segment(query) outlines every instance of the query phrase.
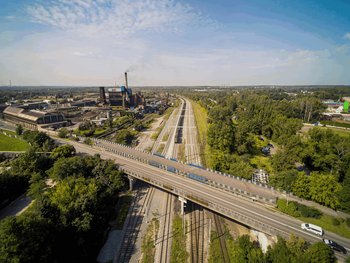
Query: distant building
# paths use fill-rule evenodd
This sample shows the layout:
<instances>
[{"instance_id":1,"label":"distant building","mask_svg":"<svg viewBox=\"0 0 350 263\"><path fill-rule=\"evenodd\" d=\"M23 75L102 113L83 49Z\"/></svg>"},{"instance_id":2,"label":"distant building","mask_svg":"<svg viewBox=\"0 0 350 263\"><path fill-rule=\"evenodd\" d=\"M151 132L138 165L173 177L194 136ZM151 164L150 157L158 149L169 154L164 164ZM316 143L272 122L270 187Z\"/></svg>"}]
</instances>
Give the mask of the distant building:
<instances>
[{"instance_id":1,"label":"distant building","mask_svg":"<svg viewBox=\"0 0 350 263\"><path fill-rule=\"evenodd\" d=\"M67 121L62 113L46 112L35 110L30 110L20 107L8 106L3 112L3 116L6 121L16 124L21 125L26 128L34 130L38 129L39 126L45 128L50 126L57 127L63 127L68 125L68 121Z\"/></svg>"},{"instance_id":2,"label":"distant building","mask_svg":"<svg viewBox=\"0 0 350 263\"><path fill-rule=\"evenodd\" d=\"M327 106L327 108L326 112L333 113L341 113L343 110L343 103L339 101L325 100L321 102Z\"/></svg>"},{"instance_id":3,"label":"distant building","mask_svg":"<svg viewBox=\"0 0 350 263\"><path fill-rule=\"evenodd\" d=\"M106 103L110 105L111 106L116 106L121 107L125 109L126 108L140 107L144 108L146 104L144 96L139 92L135 94L132 93L132 89L131 88L127 88L124 86L119 86L121 87L109 88L108 88L106 93L104 87L100 87L100 102L104 104Z\"/></svg>"},{"instance_id":4,"label":"distant building","mask_svg":"<svg viewBox=\"0 0 350 263\"><path fill-rule=\"evenodd\" d=\"M125 108L130 106L130 102L132 95L132 90L125 87L126 86L120 86L122 87L110 88L109 88L107 93L106 96L107 100L111 106L119 106Z\"/></svg>"}]
</instances>

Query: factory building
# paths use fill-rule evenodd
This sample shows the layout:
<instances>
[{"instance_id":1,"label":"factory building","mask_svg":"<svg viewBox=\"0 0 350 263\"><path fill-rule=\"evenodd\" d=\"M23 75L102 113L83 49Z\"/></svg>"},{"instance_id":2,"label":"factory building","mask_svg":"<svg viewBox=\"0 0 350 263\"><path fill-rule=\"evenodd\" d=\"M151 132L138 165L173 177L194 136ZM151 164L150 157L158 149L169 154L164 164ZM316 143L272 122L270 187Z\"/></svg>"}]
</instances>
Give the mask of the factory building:
<instances>
[{"instance_id":1,"label":"factory building","mask_svg":"<svg viewBox=\"0 0 350 263\"><path fill-rule=\"evenodd\" d=\"M3 112L3 116L6 121L19 125L21 125L26 128L34 130L38 129L38 127L46 128L47 127L63 127L68 125L68 121L65 118L63 114L51 112L51 113L34 110L30 110L19 107L8 106Z\"/></svg>"},{"instance_id":2,"label":"factory building","mask_svg":"<svg viewBox=\"0 0 350 263\"><path fill-rule=\"evenodd\" d=\"M126 73L125 71L125 86L116 87L112 88L108 88L106 93L104 86L99 88L100 94L100 102L103 104L108 104L112 106L118 106L123 108L144 107L145 105L145 100L143 96L140 92L137 93L133 95L132 93L132 89L128 87L127 71Z\"/></svg>"},{"instance_id":3,"label":"factory building","mask_svg":"<svg viewBox=\"0 0 350 263\"><path fill-rule=\"evenodd\" d=\"M123 86L115 88L110 88L109 87L108 92L106 95L107 100L111 106L119 106L124 108L130 106L130 99L132 96L132 90Z\"/></svg>"}]
</instances>

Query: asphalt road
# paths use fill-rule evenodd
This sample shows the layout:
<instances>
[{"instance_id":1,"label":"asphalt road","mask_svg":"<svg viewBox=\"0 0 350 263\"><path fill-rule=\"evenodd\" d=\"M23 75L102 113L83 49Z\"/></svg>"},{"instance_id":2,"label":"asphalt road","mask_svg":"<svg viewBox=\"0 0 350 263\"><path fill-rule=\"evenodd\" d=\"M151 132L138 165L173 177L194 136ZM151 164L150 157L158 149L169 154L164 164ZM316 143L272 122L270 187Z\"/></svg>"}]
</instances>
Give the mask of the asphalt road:
<instances>
[{"instance_id":1,"label":"asphalt road","mask_svg":"<svg viewBox=\"0 0 350 263\"><path fill-rule=\"evenodd\" d=\"M215 204L219 206L216 208L211 205L209 208L225 215L222 210L233 211L239 213L244 217L252 220L247 223L254 228L263 232L267 232L268 228L273 229L277 229L287 234L293 233L311 242L321 241L321 238L311 233L303 231L300 227L302 222L294 218L287 216L259 203L244 199L230 193L198 182L179 175L165 171L155 167L108 152L102 149L94 148L81 143L70 141L68 142L75 146L78 152L93 154L97 153L101 155L101 158L113 159L125 170L139 174L146 178L157 181L165 185L169 185L177 189L181 190L180 194L194 196L200 200L207 200L210 204ZM323 237L332 240L344 246L350 252L350 240L332 233L326 231ZM254 227L254 223L258 222L263 223L266 231L258 226ZM341 254L337 257L343 257Z\"/></svg>"},{"instance_id":2,"label":"asphalt road","mask_svg":"<svg viewBox=\"0 0 350 263\"><path fill-rule=\"evenodd\" d=\"M280 194L275 191L271 191L271 189L266 188L262 186L256 185L247 181L225 176L208 170L199 168L164 158L141 151L136 150L132 148L119 145L106 141L102 141L98 144L102 147L108 147L118 151L123 152L142 159L151 160L165 166L170 166L176 169L185 173L190 173L202 176L210 180L229 187L233 187L268 199L275 199Z\"/></svg>"}]
</instances>

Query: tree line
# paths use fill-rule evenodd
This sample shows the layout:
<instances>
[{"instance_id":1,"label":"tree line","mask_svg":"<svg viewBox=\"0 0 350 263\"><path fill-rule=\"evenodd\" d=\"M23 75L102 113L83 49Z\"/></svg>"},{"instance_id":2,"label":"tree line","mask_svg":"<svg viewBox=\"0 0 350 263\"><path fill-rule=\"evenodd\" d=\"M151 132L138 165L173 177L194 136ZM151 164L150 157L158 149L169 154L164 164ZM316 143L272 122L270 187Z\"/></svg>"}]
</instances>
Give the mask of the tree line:
<instances>
[{"instance_id":1,"label":"tree line","mask_svg":"<svg viewBox=\"0 0 350 263\"><path fill-rule=\"evenodd\" d=\"M325 107L316 95L281 96L281 91L242 91L236 92L224 91L212 93L199 93L193 92L185 94L206 109L208 113L208 120L207 147L205 155L207 165L213 169L250 179L256 166L250 161L256 156L265 157L260 148L269 142L278 147L277 153L268 157L267 161L270 166L270 184L275 187L295 194L300 197L311 200L335 209L341 209L350 213L350 136L342 136L328 129L315 127L307 132L300 133L304 122L313 122L318 121Z\"/></svg>"}]
</instances>

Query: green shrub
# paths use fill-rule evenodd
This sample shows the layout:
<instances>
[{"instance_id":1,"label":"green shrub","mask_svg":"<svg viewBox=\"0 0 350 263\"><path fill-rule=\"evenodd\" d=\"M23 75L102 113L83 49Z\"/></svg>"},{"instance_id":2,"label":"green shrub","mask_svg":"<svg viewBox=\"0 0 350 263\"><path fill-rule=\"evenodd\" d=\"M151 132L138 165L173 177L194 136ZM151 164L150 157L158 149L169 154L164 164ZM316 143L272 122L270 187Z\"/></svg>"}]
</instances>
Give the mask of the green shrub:
<instances>
[{"instance_id":1,"label":"green shrub","mask_svg":"<svg viewBox=\"0 0 350 263\"><path fill-rule=\"evenodd\" d=\"M320 219L322 215L322 212L314 208L310 207L297 203L297 209L303 217L308 217Z\"/></svg>"},{"instance_id":2,"label":"green shrub","mask_svg":"<svg viewBox=\"0 0 350 263\"><path fill-rule=\"evenodd\" d=\"M350 218L346 218L346 220L345 221L347 226L350 227Z\"/></svg>"},{"instance_id":3,"label":"green shrub","mask_svg":"<svg viewBox=\"0 0 350 263\"><path fill-rule=\"evenodd\" d=\"M298 211L298 207L296 202L292 201L289 201L287 205L287 200L283 199L279 199L277 202L277 206L278 210L282 212L295 217L299 217L301 215Z\"/></svg>"},{"instance_id":4,"label":"green shrub","mask_svg":"<svg viewBox=\"0 0 350 263\"><path fill-rule=\"evenodd\" d=\"M332 218L332 224L335 226L339 226L340 225L340 221L336 218Z\"/></svg>"}]
</instances>

